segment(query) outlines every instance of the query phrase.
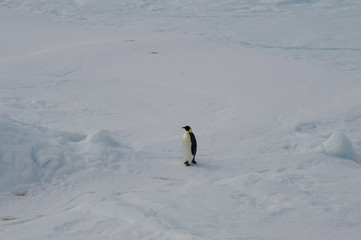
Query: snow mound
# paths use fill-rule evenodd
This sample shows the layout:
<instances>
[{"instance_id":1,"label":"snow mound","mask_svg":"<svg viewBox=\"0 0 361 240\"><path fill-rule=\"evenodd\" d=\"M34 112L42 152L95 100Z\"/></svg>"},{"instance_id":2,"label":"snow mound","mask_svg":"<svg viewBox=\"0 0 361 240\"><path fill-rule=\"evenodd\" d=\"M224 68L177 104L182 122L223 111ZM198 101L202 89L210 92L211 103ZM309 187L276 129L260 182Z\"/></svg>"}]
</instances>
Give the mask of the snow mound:
<instances>
[{"instance_id":1,"label":"snow mound","mask_svg":"<svg viewBox=\"0 0 361 240\"><path fill-rule=\"evenodd\" d=\"M19 189L23 189L32 184L46 184L60 178L65 178L71 174L88 168L92 165L101 170L102 168L119 169L121 161L127 158L130 148L114 139L111 132L104 130L97 130L88 135L72 132L60 132L45 128L13 120L5 116L0 116L0 191L8 191L15 192Z\"/></svg>"},{"instance_id":2,"label":"snow mound","mask_svg":"<svg viewBox=\"0 0 361 240\"><path fill-rule=\"evenodd\" d=\"M110 131L104 130L95 130L95 131L88 135L85 141L86 142L89 144L100 144L104 146L115 147L119 147L120 145L120 143L115 140L114 139L111 135Z\"/></svg>"},{"instance_id":3,"label":"snow mound","mask_svg":"<svg viewBox=\"0 0 361 240\"><path fill-rule=\"evenodd\" d=\"M347 137L343 132L339 131L334 131L330 137L321 145L321 150L322 148L323 152L331 156L339 157L352 160L359 161L359 160L350 140Z\"/></svg>"}]
</instances>

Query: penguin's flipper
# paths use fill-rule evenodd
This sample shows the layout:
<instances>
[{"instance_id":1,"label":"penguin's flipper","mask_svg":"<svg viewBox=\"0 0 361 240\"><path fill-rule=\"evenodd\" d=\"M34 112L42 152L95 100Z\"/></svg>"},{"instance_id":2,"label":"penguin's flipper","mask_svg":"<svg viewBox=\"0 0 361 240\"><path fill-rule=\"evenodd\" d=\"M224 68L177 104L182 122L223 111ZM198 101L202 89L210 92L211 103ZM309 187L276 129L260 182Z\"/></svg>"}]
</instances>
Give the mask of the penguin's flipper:
<instances>
[{"instance_id":1,"label":"penguin's flipper","mask_svg":"<svg viewBox=\"0 0 361 240\"><path fill-rule=\"evenodd\" d=\"M197 151L197 144L195 136L192 132L189 133L191 140L191 151L193 156L195 156Z\"/></svg>"}]
</instances>

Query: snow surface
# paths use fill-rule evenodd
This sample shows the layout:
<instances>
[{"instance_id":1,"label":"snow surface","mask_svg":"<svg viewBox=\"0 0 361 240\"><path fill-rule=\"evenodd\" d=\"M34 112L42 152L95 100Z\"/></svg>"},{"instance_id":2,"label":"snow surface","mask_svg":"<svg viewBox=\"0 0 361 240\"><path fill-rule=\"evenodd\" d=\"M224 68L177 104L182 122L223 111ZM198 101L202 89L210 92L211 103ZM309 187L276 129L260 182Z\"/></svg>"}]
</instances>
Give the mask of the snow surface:
<instances>
[{"instance_id":1,"label":"snow surface","mask_svg":"<svg viewBox=\"0 0 361 240\"><path fill-rule=\"evenodd\" d=\"M361 96L361 30L361 4L354 0L332 1L327 0L296 1L290 0L228 1L64 0L2 0L0 6L0 240L33 239L249 239L359 239L361 235ZM181 139L184 124L192 127L198 141L197 165L188 168L183 165Z\"/></svg>"}]
</instances>

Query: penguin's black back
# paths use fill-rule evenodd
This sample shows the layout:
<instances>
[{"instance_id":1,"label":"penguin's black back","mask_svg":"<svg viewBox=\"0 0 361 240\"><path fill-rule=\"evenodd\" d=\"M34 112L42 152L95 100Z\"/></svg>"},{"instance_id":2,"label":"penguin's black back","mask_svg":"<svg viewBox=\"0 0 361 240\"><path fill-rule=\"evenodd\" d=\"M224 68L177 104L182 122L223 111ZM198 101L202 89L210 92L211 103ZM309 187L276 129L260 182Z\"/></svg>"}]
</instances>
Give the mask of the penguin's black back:
<instances>
[{"instance_id":1,"label":"penguin's black back","mask_svg":"<svg viewBox=\"0 0 361 240\"><path fill-rule=\"evenodd\" d=\"M196 155L197 149L197 144L195 136L192 132L188 133L190 134L191 144L191 151L194 156Z\"/></svg>"}]
</instances>

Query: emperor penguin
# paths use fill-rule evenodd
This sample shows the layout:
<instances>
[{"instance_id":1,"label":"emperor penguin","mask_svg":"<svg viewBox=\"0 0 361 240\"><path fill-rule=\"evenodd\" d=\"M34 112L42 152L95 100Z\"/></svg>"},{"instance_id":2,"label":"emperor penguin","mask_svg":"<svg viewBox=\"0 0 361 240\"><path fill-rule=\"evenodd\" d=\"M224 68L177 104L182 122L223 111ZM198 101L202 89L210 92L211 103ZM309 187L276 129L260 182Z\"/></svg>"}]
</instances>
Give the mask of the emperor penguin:
<instances>
[{"instance_id":1,"label":"emperor penguin","mask_svg":"<svg viewBox=\"0 0 361 240\"><path fill-rule=\"evenodd\" d=\"M197 144L195 136L192 131L191 127L190 126L187 126L183 127L185 130L185 132L182 138L182 147L184 158L186 161L183 163L187 166L190 166L190 162L194 163L192 164L197 164L196 160L195 162L195 157L197 150Z\"/></svg>"}]
</instances>

